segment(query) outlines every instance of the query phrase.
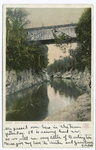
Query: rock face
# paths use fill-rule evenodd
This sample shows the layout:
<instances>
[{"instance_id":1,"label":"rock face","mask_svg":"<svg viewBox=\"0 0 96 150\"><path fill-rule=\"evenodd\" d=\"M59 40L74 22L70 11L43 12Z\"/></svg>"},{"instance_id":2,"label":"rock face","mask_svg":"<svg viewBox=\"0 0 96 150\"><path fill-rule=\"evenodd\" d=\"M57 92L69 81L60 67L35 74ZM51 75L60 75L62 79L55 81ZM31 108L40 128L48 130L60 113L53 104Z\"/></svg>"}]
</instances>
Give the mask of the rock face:
<instances>
[{"instance_id":1,"label":"rock face","mask_svg":"<svg viewBox=\"0 0 96 150\"><path fill-rule=\"evenodd\" d=\"M61 72L57 72L57 73L53 75L54 78L59 77L66 79L71 79L75 82L76 86L80 87L79 88L87 90L89 93L90 91L90 85L91 81L90 83L91 79L91 76L89 70L86 68L84 72L78 72L78 70L74 70L74 71L71 70L66 72L62 74Z\"/></svg>"},{"instance_id":2,"label":"rock face","mask_svg":"<svg viewBox=\"0 0 96 150\"><path fill-rule=\"evenodd\" d=\"M20 71L18 74L16 71L12 71L8 72L7 70L6 75L6 95L8 95L18 91L22 90L26 88L28 88L34 85L42 83L44 81L49 81L50 79L46 71L46 69L45 69L40 73L38 73L38 75L35 73L33 73L32 69L28 69L30 70L26 70Z\"/></svg>"},{"instance_id":3,"label":"rock face","mask_svg":"<svg viewBox=\"0 0 96 150\"><path fill-rule=\"evenodd\" d=\"M55 78L61 78L62 76L61 72L58 72L52 76Z\"/></svg>"},{"instance_id":4,"label":"rock face","mask_svg":"<svg viewBox=\"0 0 96 150\"><path fill-rule=\"evenodd\" d=\"M90 94L85 93L85 94L78 97L75 103L74 103L70 105L65 107L57 112L56 112L53 114L45 118L43 121L91 121L91 98Z\"/></svg>"},{"instance_id":5,"label":"rock face","mask_svg":"<svg viewBox=\"0 0 96 150\"><path fill-rule=\"evenodd\" d=\"M89 92L91 91L90 85L89 84L91 80L91 76L89 70L87 69L86 68L84 72L76 72L78 73L73 72L72 78L76 84L76 86L80 87L80 88L84 89Z\"/></svg>"}]
</instances>

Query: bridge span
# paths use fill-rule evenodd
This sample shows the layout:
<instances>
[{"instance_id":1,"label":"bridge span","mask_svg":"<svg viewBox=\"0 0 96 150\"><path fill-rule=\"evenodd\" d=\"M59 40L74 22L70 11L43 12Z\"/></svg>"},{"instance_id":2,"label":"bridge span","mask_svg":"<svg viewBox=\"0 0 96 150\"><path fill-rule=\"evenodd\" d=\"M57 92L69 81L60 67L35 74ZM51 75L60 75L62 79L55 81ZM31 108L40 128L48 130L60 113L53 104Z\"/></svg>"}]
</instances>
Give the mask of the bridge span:
<instances>
[{"instance_id":1,"label":"bridge span","mask_svg":"<svg viewBox=\"0 0 96 150\"><path fill-rule=\"evenodd\" d=\"M50 26L40 27L32 28L28 28L26 29L27 33L27 41L28 43L32 43L38 41L42 43L43 44L53 44L55 42L54 39L53 33L55 33L57 36L61 34L62 33L66 33L64 34L69 36L69 42L76 41L76 36L75 29L77 25L76 23L74 24L68 24L64 25ZM66 43L66 40L63 42Z\"/></svg>"}]
</instances>

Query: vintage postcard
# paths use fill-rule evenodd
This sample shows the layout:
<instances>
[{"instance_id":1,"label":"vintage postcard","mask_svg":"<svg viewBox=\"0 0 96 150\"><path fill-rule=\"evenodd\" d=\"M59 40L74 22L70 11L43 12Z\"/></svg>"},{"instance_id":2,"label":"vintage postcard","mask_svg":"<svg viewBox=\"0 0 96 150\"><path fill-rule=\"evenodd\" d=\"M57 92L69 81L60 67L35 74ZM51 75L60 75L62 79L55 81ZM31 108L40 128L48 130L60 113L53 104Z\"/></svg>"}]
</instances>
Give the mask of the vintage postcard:
<instances>
[{"instance_id":1,"label":"vintage postcard","mask_svg":"<svg viewBox=\"0 0 96 150\"><path fill-rule=\"evenodd\" d=\"M86 5L40 5L18 5L13 4L11 5L3 5L3 148L25 148L90 148L94 147L94 42L94 6L90 4Z\"/></svg>"}]
</instances>

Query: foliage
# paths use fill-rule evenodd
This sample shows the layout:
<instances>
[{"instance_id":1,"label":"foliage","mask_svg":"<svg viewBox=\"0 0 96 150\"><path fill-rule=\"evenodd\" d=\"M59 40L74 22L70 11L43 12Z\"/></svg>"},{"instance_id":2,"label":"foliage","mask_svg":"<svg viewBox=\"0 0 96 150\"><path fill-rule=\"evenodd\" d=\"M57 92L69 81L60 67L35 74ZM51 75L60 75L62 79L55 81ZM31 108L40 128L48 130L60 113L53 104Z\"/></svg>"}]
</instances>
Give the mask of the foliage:
<instances>
[{"instance_id":1,"label":"foliage","mask_svg":"<svg viewBox=\"0 0 96 150\"><path fill-rule=\"evenodd\" d=\"M71 37L62 32L60 34L59 32L57 33L53 32L53 35L55 40L56 46L60 48L65 54L66 50L67 45L68 46L70 40L70 44L71 42Z\"/></svg>"},{"instance_id":2,"label":"foliage","mask_svg":"<svg viewBox=\"0 0 96 150\"><path fill-rule=\"evenodd\" d=\"M85 63L83 61L82 52L80 47L77 47L75 50L71 49L69 49L70 56L72 57L74 61L73 60L72 68L73 70L76 69L79 71L84 71L85 67Z\"/></svg>"},{"instance_id":3,"label":"foliage","mask_svg":"<svg viewBox=\"0 0 96 150\"><path fill-rule=\"evenodd\" d=\"M86 67L88 67L88 69L91 69L91 8L86 8L88 9L85 9L80 19L76 28L77 39L81 44L81 48L80 48L82 59L82 63L85 64Z\"/></svg>"},{"instance_id":4,"label":"foliage","mask_svg":"<svg viewBox=\"0 0 96 150\"><path fill-rule=\"evenodd\" d=\"M58 72L62 72L63 73L70 70L73 66L73 65L75 62L74 58L73 58L69 56L67 57L62 58L64 59L54 60L54 63L50 65L49 65L47 69L49 74L50 74L53 73L51 74Z\"/></svg>"},{"instance_id":5,"label":"foliage","mask_svg":"<svg viewBox=\"0 0 96 150\"><path fill-rule=\"evenodd\" d=\"M23 10L25 9L16 9L18 8L13 9L8 8L6 14L6 66L7 70L11 70L13 69L19 71L17 70L22 70L32 68L37 72L43 68L45 68L46 67L48 63L47 52L48 51L45 45L41 46L41 44L35 43L32 45L28 45L26 42L27 35L25 29L26 25L30 22L26 19L28 14Z\"/></svg>"},{"instance_id":6,"label":"foliage","mask_svg":"<svg viewBox=\"0 0 96 150\"><path fill-rule=\"evenodd\" d=\"M46 68L48 64L48 47L45 45L40 45L40 64L42 69L43 67Z\"/></svg>"},{"instance_id":7,"label":"foliage","mask_svg":"<svg viewBox=\"0 0 96 150\"><path fill-rule=\"evenodd\" d=\"M90 71L91 69L91 8L86 8L88 9L85 9L81 16L81 17L78 23L75 31L77 35L77 40L78 46L75 50L71 49L69 51L71 57L69 59L68 57L67 65L69 60L69 63L72 59L71 69L76 69L83 71L85 68L86 66ZM71 43L70 39L71 39L70 37L65 35L64 33L57 35L55 34L57 33L53 33L57 47L58 45L62 50L63 48L63 52L66 52L66 45L62 44L65 42L67 45L69 41ZM61 72L61 66L65 67L62 69L64 71L69 69L69 66L67 69L63 69L66 68L66 64L64 58L63 60L55 61L54 64L49 67L50 68L49 70L53 68L53 70L57 71L59 69ZM61 65L61 62L65 64ZM54 65L55 63L56 67ZM58 66L59 64L59 67Z\"/></svg>"}]
</instances>

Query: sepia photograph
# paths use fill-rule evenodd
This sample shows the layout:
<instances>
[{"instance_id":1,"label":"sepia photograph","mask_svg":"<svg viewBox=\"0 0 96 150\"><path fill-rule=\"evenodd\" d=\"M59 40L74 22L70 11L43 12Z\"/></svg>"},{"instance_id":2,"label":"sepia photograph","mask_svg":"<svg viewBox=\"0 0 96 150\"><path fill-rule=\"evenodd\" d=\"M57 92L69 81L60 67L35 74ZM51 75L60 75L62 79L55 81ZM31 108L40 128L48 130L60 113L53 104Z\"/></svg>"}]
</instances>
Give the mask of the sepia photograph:
<instances>
[{"instance_id":1,"label":"sepia photograph","mask_svg":"<svg viewBox=\"0 0 96 150\"><path fill-rule=\"evenodd\" d=\"M6 121L91 121L91 50L91 7L75 8L33 8L7 7L6 10Z\"/></svg>"}]
</instances>

